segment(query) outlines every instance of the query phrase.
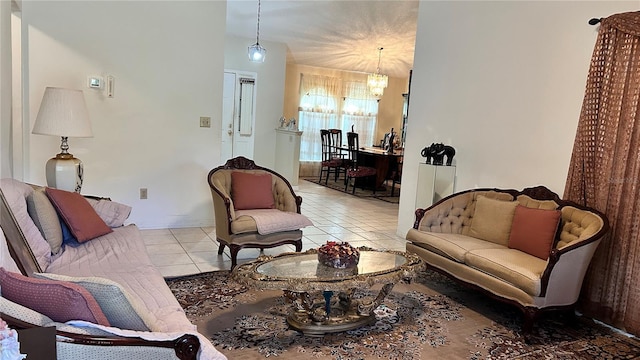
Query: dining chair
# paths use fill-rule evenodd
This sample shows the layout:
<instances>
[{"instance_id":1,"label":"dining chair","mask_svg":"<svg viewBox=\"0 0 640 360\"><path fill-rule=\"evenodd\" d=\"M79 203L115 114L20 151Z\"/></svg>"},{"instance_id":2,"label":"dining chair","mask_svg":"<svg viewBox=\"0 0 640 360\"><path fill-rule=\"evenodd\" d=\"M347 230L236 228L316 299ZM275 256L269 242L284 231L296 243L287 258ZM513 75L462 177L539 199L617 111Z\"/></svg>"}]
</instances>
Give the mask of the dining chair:
<instances>
[{"instance_id":1,"label":"dining chair","mask_svg":"<svg viewBox=\"0 0 640 360\"><path fill-rule=\"evenodd\" d=\"M327 184L330 174L334 172L335 178L334 182L338 180L340 173L346 172L345 165L345 155L342 151L342 131L339 129L321 129L322 159L319 180L319 184L322 180L322 175L326 172L325 184Z\"/></svg>"},{"instance_id":2,"label":"dining chair","mask_svg":"<svg viewBox=\"0 0 640 360\"><path fill-rule=\"evenodd\" d=\"M403 158L399 157L396 162L396 164L395 168L391 173L391 181L392 179L391 191L390 195L393 197L394 196L395 188L396 184L401 184L402 172L403 162Z\"/></svg>"},{"instance_id":3,"label":"dining chair","mask_svg":"<svg viewBox=\"0 0 640 360\"><path fill-rule=\"evenodd\" d=\"M377 174L377 170L373 167L361 166L358 164L359 148L360 150L358 133L352 132L347 132L348 150L348 160L349 162L346 170L345 187L345 193L347 190L350 182L353 178L353 185L352 194L355 194L356 179L361 178L369 178L371 177L375 178ZM375 183L373 186L373 192L375 195L376 188Z\"/></svg>"}]
</instances>

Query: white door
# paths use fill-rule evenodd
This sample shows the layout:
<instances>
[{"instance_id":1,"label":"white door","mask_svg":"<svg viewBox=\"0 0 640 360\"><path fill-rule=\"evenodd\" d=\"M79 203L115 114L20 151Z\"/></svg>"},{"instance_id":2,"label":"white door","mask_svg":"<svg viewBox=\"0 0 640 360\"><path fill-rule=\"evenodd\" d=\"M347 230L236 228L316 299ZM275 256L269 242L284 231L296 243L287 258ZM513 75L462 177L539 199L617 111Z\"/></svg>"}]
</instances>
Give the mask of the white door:
<instances>
[{"instance_id":1,"label":"white door","mask_svg":"<svg viewBox=\"0 0 640 360\"><path fill-rule=\"evenodd\" d=\"M221 162L224 163L229 159L233 158L233 144L235 103L235 90L236 74L234 73L224 72L223 109L223 115L221 123Z\"/></svg>"},{"instance_id":2,"label":"white door","mask_svg":"<svg viewBox=\"0 0 640 360\"><path fill-rule=\"evenodd\" d=\"M243 156L253 160L254 152L254 141L256 91L255 81L256 77L256 73L250 73L225 70L224 77L223 106L223 118L221 122L221 160L223 163L227 160L239 156Z\"/></svg>"}]
</instances>

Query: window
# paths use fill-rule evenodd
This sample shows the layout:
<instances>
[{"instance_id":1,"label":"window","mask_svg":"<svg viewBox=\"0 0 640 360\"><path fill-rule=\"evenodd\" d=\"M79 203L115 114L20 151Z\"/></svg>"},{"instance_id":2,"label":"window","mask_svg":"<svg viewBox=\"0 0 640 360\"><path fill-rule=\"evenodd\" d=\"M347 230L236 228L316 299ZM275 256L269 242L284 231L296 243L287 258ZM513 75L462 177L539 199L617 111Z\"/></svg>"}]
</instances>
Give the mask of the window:
<instances>
[{"instance_id":1,"label":"window","mask_svg":"<svg viewBox=\"0 0 640 360\"><path fill-rule=\"evenodd\" d=\"M346 132L353 130L359 134L360 143L364 145L372 145L374 141L374 133L376 126L378 106L377 99L369 95L368 89L365 81L352 81L344 82L339 78L316 75L309 75L301 74L299 117L299 127L303 132L301 140L300 161L321 161L321 150L320 129L338 128L343 130L343 143L346 143Z\"/></svg>"}]
</instances>

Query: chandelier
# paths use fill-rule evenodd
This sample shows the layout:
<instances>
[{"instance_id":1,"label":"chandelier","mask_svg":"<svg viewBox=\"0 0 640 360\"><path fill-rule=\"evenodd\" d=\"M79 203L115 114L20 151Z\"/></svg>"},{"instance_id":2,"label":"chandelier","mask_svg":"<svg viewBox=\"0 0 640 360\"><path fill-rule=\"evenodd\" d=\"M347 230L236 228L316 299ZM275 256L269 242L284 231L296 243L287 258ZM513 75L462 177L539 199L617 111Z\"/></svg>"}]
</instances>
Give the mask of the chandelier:
<instances>
[{"instance_id":1,"label":"chandelier","mask_svg":"<svg viewBox=\"0 0 640 360\"><path fill-rule=\"evenodd\" d=\"M263 63L265 59L266 53L266 49L259 44L259 38L260 18L261 2L258 0L257 26L256 37L256 43L248 47L248 55L251 62Z\"/></svg>"},{"instance_id":2,"label":"chandelier","mask_svg":"<svg viewBox=\"0 0 640 360\"><path fill-rule=\"evenodd\" d=\"M379 54L377 72L372 74L369 74L367 82L371 95L379 99L383 96L384 90L388 84L388 76L380 73L381 52L383 49L382 47L378 48Z\"/></svg>"}]
</instances>

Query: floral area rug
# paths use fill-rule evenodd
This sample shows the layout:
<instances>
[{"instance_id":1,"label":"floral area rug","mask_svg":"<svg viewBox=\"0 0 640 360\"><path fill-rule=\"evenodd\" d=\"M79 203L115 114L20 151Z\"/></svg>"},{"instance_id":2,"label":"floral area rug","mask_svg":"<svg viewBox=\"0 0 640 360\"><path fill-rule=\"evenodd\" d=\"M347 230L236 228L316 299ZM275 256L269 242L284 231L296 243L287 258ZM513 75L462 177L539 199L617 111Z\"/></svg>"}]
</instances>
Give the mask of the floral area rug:
<instances>
[{"instance_id":1,"label":"floral area rug","mask_svg":"<svg viewBox=\"0 0 640 360\"><path fill-rule=\"evenodd\" d=\"M537 323L528 345L519 330L523 319L520 311L461 286L438 273L428 271L410 283L398 283L376 311L376 322L356 330L317 337L305 336L287 326L286 319L290 306L279 291L258 291L249 289L229 279L228 272L214 272L166 280L192 322L198 326L199 331L209 337L216 348L230 359L260 359L271 357L286 359L431 359L435 358L464 359L640 359L640 340L626 336L585 318L552 313L545 314ZM378 293L374 290L356 290L356 297L374 296Z\"/></svg>"}]
</instances>

